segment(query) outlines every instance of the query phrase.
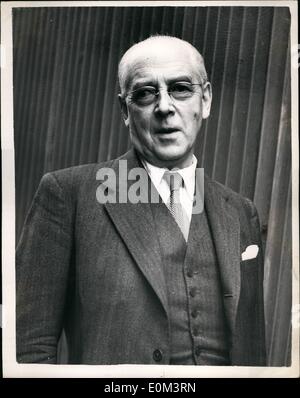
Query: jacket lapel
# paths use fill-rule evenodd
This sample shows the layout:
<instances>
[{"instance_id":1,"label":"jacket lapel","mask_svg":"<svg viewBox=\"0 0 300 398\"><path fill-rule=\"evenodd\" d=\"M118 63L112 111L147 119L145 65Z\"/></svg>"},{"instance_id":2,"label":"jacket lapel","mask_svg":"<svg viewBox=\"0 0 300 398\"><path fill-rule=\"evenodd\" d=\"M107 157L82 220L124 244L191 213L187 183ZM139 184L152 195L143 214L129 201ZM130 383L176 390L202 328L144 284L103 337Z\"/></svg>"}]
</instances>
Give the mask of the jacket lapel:
<instances>
[{"instance_id":1,"label":"jacket lapel","mask_svg":"<svg viewBox=\"0 0 300 398\"><path fill-rule=\"evenodd\" d=\"M236 211L230 203L230 198L221 193L218 185L206 177L205 182L205 204L209 220L216 249L217 256L220 268L221 281L223 286L224 304L226 315L231 331L231 335L234 333L237 308L240 292L240 225L238 215Z\"/></svg>"},{"instance_id":2,"label":"jacket lapel","mask_svg":"<svg viewBox=\"0 0 300 398\"><path fill-rule=\"evenodd\" d=\"M120 188L119 183L119 163L117 160L112 167L115 171L117 182L116 186L117 196L117 203L106 203L105 206L110 217L138 266L159 298L167 314L168 309L165 282L158 240L154 225L154 221L149 201L146 203L118 203L118 196ZM134 168L142 167L133 151L130 151L120 159L127 161L127 166L128 172ZM147 175L148 183L150 189L150 180ZM130 186L130 181L128 181L128 190Z\"/></svg>"}]
</instances>

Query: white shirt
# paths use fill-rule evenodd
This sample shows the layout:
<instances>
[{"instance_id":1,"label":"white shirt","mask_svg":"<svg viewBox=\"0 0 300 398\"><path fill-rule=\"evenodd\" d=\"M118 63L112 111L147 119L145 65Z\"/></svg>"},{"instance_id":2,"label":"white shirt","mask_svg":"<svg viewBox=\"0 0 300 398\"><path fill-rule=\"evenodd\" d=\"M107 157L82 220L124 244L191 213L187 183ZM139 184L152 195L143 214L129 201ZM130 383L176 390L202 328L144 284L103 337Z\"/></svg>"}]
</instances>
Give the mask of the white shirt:
<instances>
[{"instance_id":1,"label":"white shirt","mask_svg":"<svg viewBox=\"0 0 300 398\"><path fill-rule=\"evenodd\" d=\"M188 217L189 222L191 221L193 205L194 194L195 186L195 172L197 164L197 159L193 154L192 164L187 167L182 169L170 170L166 168L161 168L153 165L143 159L142 161L145 168L153 184L157 190L163 201L167 205L169 201L170 195L170 188L167 182L163 177L166 171L172 172L178 172L181 176L183 180L183 185L180 189L179 193L180 197L180 202Z\"/></svg>"}]
</instances>

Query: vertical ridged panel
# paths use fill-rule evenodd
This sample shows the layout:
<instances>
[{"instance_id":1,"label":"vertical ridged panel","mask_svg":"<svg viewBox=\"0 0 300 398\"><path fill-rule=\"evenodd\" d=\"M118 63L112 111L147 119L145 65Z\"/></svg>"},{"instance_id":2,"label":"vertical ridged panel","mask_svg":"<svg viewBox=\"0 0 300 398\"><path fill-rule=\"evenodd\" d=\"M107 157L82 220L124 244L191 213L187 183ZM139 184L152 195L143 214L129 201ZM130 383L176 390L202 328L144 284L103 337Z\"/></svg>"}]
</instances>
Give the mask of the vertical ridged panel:
<instances>
[{"instance_id":1,"label":"vertical ridged panel","mask_svg":"<svg viewBox=\"0 0 300 398\"><path fill-rule=\"evenodd\" d=\"M261 122L261 136L258 161L254 199L260 215L262 224L267 226L269 209L270 205L276 155L280 118L280 112L282 104L285 64L288 53L289 25L288 13L285 14L280 8L276 8L274 12L271 38L269 46L269 53L268 68L266 78L265 95L262 119Z\"/></svg>"},{"instance_id":2,"label":"vertical ridged panel","mask_svg":"<svg viewBox=\"0 0 300 398\"><path fill-rule=\"evenodd\" d=\"M270 364L280 366L284 361L286 356L286 352L280 348L286 347L286 342L288 338L291 315L285 308L290 308L292 297L291 289L286 288L291 285L292 272L291 263L292 246L291 231L291 179L290 175L291 169L291 137L290 133L291 125L291 116L290 111L291 107L290 98L290 63L288 58L286 64L284 76L284 85L281 109L279 116L279 129L276 153L275 156L276 160L274 170L268 225L268 238L266 246L265 259L265 291L266 315L266 323L269 352L269 358Z\"/></svg>"}]
</instances>

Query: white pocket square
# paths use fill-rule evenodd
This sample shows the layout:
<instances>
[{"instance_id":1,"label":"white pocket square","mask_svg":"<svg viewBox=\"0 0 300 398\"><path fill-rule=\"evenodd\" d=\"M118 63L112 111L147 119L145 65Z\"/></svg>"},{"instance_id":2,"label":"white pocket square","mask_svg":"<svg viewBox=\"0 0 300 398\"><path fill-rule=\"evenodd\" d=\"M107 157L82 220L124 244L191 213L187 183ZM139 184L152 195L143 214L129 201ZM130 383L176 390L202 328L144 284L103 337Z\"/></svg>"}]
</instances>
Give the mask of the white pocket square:
<instances>
[{"instance_id":1,"label":"white pocket square","mask_svg":"<svg viewBox=\"0 0 300 398\"><path fill-rule=\"evenodd\" d=\"M259 247L256 245L249 245L246 249L242 254L242 261L249 260L257 257L258 251L259 251Z\"/></svg>"}]
</instances>

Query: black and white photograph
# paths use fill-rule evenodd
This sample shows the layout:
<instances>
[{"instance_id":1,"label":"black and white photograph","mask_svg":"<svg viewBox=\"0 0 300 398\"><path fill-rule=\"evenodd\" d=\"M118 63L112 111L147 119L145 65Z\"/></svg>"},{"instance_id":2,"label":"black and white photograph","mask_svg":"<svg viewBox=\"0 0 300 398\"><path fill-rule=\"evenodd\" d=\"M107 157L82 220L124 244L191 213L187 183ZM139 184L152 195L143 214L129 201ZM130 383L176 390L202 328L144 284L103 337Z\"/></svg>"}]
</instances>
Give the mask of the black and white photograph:
<instances>
[{"instance_id":1,"label":"black and white photograph","mask_svg":"<svg viewBox=\"0 0 300 398\"><path fill-rule=\"evenodd\" d=\"M6 377L35 377L37 371L44 377L59 377L65 371L66 377L106 377L112 368L115 375L179 377L299 377L299 300L297 102L298 88L297 1L171 3L167 2L100 2L2 2L2 68L1 93L2 111L3 243L2 286L3 370Z\"/></svg>"}]
</instances>

